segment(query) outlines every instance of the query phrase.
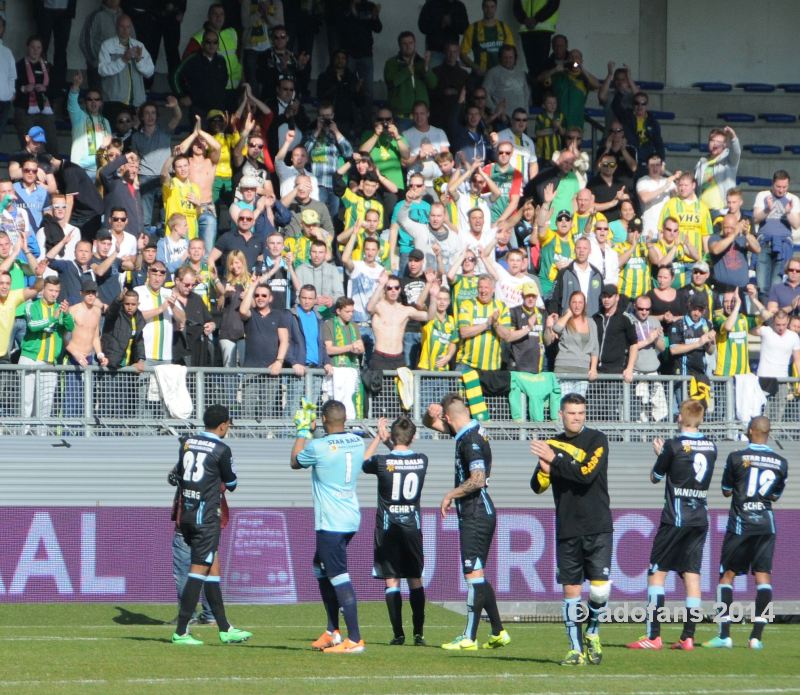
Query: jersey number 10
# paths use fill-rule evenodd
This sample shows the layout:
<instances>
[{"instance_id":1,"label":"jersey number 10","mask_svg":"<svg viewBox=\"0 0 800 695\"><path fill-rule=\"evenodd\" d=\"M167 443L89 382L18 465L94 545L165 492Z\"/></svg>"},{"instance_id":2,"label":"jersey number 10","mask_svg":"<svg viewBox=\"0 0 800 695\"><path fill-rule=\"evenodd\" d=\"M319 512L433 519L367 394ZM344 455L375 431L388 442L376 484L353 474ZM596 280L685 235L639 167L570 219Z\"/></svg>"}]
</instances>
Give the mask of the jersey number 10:
<instances>
[{"instance_id":1,"label":"jersey number 10","mask_svg":"<svg viewBox=\"0 0 800 695\"><path fill-rule=\"evenodd\" d=\"M395 472L392 477L392 488L391 497L393 501L400 501L402 492L402 498L406 500L411 500L415 498L417 494L419 485L419 479L417 474L413 472L407 473L404 478L402 473Z\"/></svg>"}]
</instances>

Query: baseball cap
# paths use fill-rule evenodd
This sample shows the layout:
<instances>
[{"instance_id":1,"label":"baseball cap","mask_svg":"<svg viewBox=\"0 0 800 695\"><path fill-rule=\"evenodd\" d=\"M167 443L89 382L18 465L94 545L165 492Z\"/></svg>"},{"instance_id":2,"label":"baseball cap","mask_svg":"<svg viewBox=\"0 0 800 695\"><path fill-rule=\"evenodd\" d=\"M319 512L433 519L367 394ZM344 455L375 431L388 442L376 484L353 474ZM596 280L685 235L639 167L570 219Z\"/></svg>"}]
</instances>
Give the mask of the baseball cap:
<instances>
[{"instance_id":1,"label":"baseball cap","mask_svg":"<svg viewBox=\"0 0 800 695\"><path fill-rule=\"evenodd\" d=\"M419 249L415 248L410 252L408 256L410 260L424 260L424 253Z\"/></svg>"},{"instance_id":2,"label":"baseball cap","mask_svg":"<svg viewBox=\"0 0 800 695\"><path fill-rule=\"evenodd\" d=\"M688 304L690 308L705 309L708 307L708 300L707 296L705 292L695 292L689 297Z\"/></svg>"},{"instance_id":3,"label":"baseball cap","mask_svg":"<svg viewBox=\"0 0 800 695\"><path fill-rule=\"evenodd\" d=\"M704 261L698 261L693 264L692 269L695 270L699 270L704 273L708 273L710 270L708 264Z\"/></svg>"},{"instance_id":4,"label":"baseball cap","mask_svg":"<svg viewBox=\"0 0 800 695\"><path fill-rule=\"evenodd\" d=\"M613 296L618 294L618 290L617 286L611 283L605 283L602 288L601 295Z\"/></svg>"},{"instance_id":5,"label":"baseball cap","mask_svg":"<svg viewBox=\"0 0 800 695\"><path fill-rule=\"evenodd\" d=\"M106 240L112 238L111 232L107 229L100 229L95 236L95 240L99 241L100 240Z\"/></svg>"},{"instance_id":6,"label":"baseball cap","mask_svg":"<svg viewBox=\"0 0 800 695\"><path fill-rule=\"evenodd\" d=\"M304 209L301 214L301 219L302 223L309 225L318 225L320 222L320 217L317 211L313 209Z\"/></svg>"},{"instance_id":7,"label":"baseball cap","mask_svg":"<svg viewBox=\"0 0 800 695\"><path fill-rule=\"evenodd\" d=\"M208 111L207 116L206 115L207 120L211 120L215 118L225 118L224 112L218 109L213 109Z\"/></svg>"},{"instance_id":8,"label":"baseball cap","mask_svg":"<svg viewBox=\"0 0 800 695\"><path fill-rule=\"evenodd\" d=\"M534 295L538 296L539 294L538 288L534 282L524 282L521 287L520 290L523 297L527 295Z\"/></svg>"},{"instance_id":9,"label":"baseball cap","mask_svg":"<svg viewBox=\"0 0 800 695\"><path fill-rule=\"evenodd\" d=\"M86 292L92 292L96 293L98 290L98 285L94 280L88 279L81 282L81 292L85 293Z\"/></svg>"},{"instance_id":10,"label":"baseball cap","mask_svg":"<svg viewBox=\"0 0 800 695\"><path fill-rule=\"evenodd\" d=\"M45 132L43 128L39 126L35 126L30 128L27 135L33 142L40 143L46 143L46 137Z\"/></svg>"},{"instance_id":11,"label":"baseball cap","mask_svg":"<svg viewBox=\"0 0 800 695\"><path fill-rule=\"evenodd\" d=\"M557 213L556 217L556 221L560 221L563 218L567 219L572 220L572 212L566 209L562 209Z\"/></svg>"}]
</instances>

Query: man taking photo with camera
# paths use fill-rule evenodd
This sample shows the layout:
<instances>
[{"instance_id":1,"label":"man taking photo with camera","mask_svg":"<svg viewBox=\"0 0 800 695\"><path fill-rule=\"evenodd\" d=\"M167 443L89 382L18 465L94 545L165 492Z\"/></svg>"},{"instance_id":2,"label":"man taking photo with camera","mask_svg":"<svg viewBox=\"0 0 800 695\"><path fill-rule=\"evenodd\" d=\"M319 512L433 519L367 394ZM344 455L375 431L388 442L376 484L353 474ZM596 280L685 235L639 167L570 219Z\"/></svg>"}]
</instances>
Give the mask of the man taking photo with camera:
<instances>
[{"instance_id":1,"label":"man taking photo with camera","mask_svg":"<svg viewBox=\"0 0 800 695\"><path fill-rule=\"evenodd\" d=\"M319 190L319 200L327 206L332 219L336 217L339 207L339 199L333 191L333 177L336 172L338 157L347 160L354 154L351 144L339 130L334 119L334 108L330 102L320 102L315 129L307 135L304 145L309 155L312 172L317 179Z\"/></svg>"}]
</instances>

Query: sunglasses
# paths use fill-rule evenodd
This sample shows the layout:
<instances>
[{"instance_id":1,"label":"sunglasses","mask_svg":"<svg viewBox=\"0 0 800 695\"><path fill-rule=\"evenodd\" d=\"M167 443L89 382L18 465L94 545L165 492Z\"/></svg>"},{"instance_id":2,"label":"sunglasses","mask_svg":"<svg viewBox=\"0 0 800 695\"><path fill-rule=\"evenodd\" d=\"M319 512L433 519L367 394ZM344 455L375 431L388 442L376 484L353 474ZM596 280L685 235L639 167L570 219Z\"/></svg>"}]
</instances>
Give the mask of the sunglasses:
<instances>
[{"instance_id":1,"label":"sunglasses","mask_svg":"<svg viewBox=\"0 0 800 695\"><path fill-rule=\"evenodd\" d=\"M704 274L708 272L700 269L693 269L692 272L692 274Z\"/></svg>"},{"instance_id":2,"label":"sunglasses","mask_svg":"<svg viewBox=\"0 0 800 695\"><path fill-rule=\"evenodd\" d=\"M269 294L267 293L256 293L253 295L257 298L265 298L269 297Z\"/></svg>"},{"instance_id":3,"label":"sunglasses","mask_svg":"<svg viewBox=\"0 0 800 695\"><path fill-rule=\"evenodd\" d=\"M424 184L414 183L408 185L411 188L424 188Z\"/></svg>"},{"instance_id":4,"label":"sunglasses","mask_svg":"<svg viewBox=\"0 0 800 695\"><path fill-rule=\"evenodd\" d=\"M400 286L399 285L395 285L389 286L387 284L386 289L387 291L398 290L400 290Z\"/></svg>"},{"instance_id":5,"label":"sunglasses","mask_svg":"<svg viewBox=\"0 0 800 695\"><path fill-rule=\"evenodd\" d=\"M38 172L38 168L24 168L22 169L23 173L32 173L36 174Z\"/></svg>"},{"instance_id":6,"label":"sunglasses","mask_svg":"<svg viewBox=\"0 0 800 695\"><path fill-rule=\"evenodd\" d=\"M259 149L263 148L263 143L249 143L248 147L249 146L251 148L255 148Z\"/></svg>"},{"instance_id":7,"label":"sunglasses","mask_svg":"<svg viewBox=\"0 0 800 695\"><path fill-rule=\"evenodd\" d=\"M643 307L637 306L634 308L638 311L646 312L650 312L652 308L648 307Z\"/></svg>"},{"instance_id":8,"label":"sunglasses","mask_svg":"<svg viewBox=\"0 0 800 695\"><path fill-rule=\"evenodd\" d=\"M478 260L474 257L465 257L463 262L469 262L474 263Z\"/></svg>"},{"instance_id":9,"label":"sunglasses","mask_svg":"<svg viewBox=\"0 0 800 695\"><path fill-rule=\"evenodd\" d=\"M253 221L254 219L254 217L244 216L240 215L238 219L242 221Z\"/></svg>"},{"instance_id":10,"label":"sunglasses","mask_svg":"<svg viewBox=\"0 0 800 695\"><path fill-rule=\"evenodd\" d=\"M282 34L280 35L274 35L273 38L275 40L286 40L288 39L288 35Z\"/></svg>"},{"instance_id":11,"label":"sunglasses","mask_svg":"<svg viewBox=\"0 0 800 695\"><path fill-rule=\"evenodd\" d=\"M513 151L505 150L501 150L503 151L499 151L498 154L503 155L507 155L509 156L513 154Z\"/></svg>"},{"instance_id":12,"label":"sunglasses","mask_svg":"<svg viewBox=\"0 0 800 695\"><path fill-rule=\"evenodd\" d=\"M60 210L64 210L68 207L65 205L53 205L52 208L55 209Z\"/></svg>"},{"instance_id":13,"label":"sunglasses","mask_svg":"<svg viewBox=\"0 0 800 695\"><path fill-rule=\"evenodd\" d=\"M609 231L609 227L595 227L595 231Z\"/></svg>"},{"instance_id":14,"label":"sunglasses","mask_svg":"<svg viewBox=\"0 0 800 695\"><path fill-rule=\"evenodd\" d=\"M166 270L152 269L148 271L150 274L161 275L166 275Z\"/></svg>"},{"instance_id":15,"label":"sunglasses","mask_svg":"<svg viewBox=\"0 0 800 695\"><path fill-rule=\"evenodd\" d=\"M116 216L114 217L110 217L111 221L118 222L123 222L127 221L127 217L120 217Z\"/></svg>"},{"instance_id":16,"label":"sunglasses","mask_svg":"<svg viewBox=\"0 0 800 695\"><path fill-rule=\"evenodd\" d=\"M617 166L616 162L604 162L600 164L602 165L601 166L605 168L609 168L613 169L617 167Z\"/></svg>"},{"instance_id":17,"label":"sunglasses","mask_svg":"<svg viewBox=\"0 0 800 695\"><path fill-rule=\"evenodd\" d=\"M788 268L787 271L787 273L800 273L800 268Z\"/></svg>"}]
</instances>

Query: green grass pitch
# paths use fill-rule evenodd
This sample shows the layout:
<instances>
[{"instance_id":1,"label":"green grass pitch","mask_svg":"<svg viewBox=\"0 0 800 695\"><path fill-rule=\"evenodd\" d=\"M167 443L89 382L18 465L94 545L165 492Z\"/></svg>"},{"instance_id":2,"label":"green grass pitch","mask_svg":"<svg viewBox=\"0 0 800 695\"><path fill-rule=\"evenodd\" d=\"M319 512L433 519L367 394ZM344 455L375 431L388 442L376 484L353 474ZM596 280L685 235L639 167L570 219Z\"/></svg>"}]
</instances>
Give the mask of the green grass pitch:
<instances>
[{"instance_id":1,"label":"green grass pitch","mask_svg":"<svg viewBox=\"0 0 800 695\"><path fill-rule=\"evenodd\" d=\"M172 628L161 623L174 617L174 606L161 605L54 604L1 606L0 692L37 694L200 693L371 693L562 693L600 695L604 693L800 693L800 651L797 644L800 627L769 624L764 633L765 650L756 653L746 648L749 626L733 626L734 650L630 652L621 645L640 636L642 625L603 626L604 660L599 667L559 667L558 662L568 650L562 625L508 623L512 643L503 649L453 654L437 647L460 633L465 619L436 605L427 607L426 648L387 646L392 635L383 603L364 603L359 606L367 652L357 655L327 655L311 651L309 645L324 628L322 605L270 606L228 606L228 616L236 626L254 631L254 639L243 645L221 645L215 628L193 626L192 633L207 643L201 647L176 647L169 642ZM697 640L706 640L715 634L714 625L698 625ZM681 628L667 624L662 632L666 641L675 640ZM483 641L490 630L484 622L478 636ZM403 617L411 621L407 602Z\"/></svg>"}]
</instances>

